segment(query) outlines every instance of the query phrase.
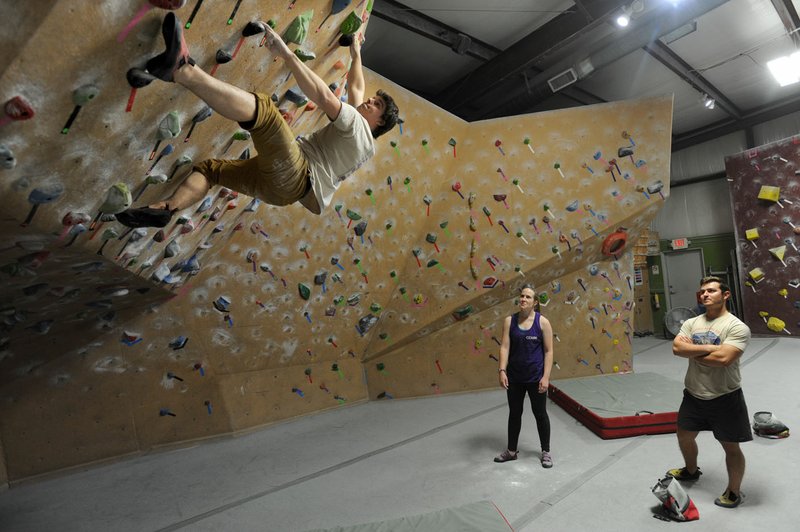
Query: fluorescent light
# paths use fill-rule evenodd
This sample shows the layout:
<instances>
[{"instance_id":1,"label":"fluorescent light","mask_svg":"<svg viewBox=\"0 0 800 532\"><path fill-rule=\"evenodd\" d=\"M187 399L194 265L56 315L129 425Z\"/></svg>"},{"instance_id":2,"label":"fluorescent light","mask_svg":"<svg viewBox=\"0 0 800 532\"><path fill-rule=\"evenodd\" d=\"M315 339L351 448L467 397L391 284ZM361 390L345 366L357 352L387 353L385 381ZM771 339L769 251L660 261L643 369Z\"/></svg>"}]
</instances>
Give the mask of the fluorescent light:
<instances>
[{"instance_id":1,"label":"fluorescent light","mask_svg":"<svg viewBox=\"0 0 800 532\"><path fill-rule=\"evenodd\" d=\"M627 27L629 23L629 17L625 14L618 16L616 20L616 24L620 27Z\"/></svg>"},{"instance_id":2,"label":"fluorescent light","mask_svg":"<svg viewBox=\"0 0 800 532\"><path fill-rule=\"evenodd\" d=\"M786 86L800 81L800 52L796 52L790 55L778 58L768 62L767 65L770 71L781 87Z\"/></svg>"}]
</instances>

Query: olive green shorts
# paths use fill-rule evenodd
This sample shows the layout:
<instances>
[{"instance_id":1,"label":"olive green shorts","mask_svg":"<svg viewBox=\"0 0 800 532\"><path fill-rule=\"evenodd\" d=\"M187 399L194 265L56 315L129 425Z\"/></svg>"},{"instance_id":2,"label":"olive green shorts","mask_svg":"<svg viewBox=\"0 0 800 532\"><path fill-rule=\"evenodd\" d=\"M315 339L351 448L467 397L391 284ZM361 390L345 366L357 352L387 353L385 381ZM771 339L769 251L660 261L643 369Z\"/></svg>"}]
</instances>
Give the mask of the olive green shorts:
<instances>
[{"instance_id":1,"label":"olive green shorts","mask_svg":"<svg viewBox=\"0 0 800 532\"><path fill-rule=\"evenodd\" d=\"M220 185L256 198L273 205L280 206L291 204L301 199L310 189L309 169L308 163L295 140L295 135L270 98L263 93L253 93L256 100L256 118L252 121L238 123L242 128L250 132L257 156L246 160L232 160L212 159L206 160L194 166L194 170L202 174L214 185Z\"/></svg>"}]
</instances>

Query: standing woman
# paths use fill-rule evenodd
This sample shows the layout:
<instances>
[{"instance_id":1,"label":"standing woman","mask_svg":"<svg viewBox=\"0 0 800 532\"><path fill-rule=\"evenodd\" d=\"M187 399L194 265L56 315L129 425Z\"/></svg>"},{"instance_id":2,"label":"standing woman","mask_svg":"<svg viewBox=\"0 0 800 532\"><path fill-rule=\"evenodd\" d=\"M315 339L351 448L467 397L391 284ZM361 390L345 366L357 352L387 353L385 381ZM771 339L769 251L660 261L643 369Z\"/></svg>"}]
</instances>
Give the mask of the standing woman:
<instances>
[{"instance_id":1,"label":"standing woman","mask_svg":"<svg viewBox=\"0 0 800 532\"><path fill-rule=\"evenodd\" d=\"M517 459L519 434L521 429L524 400L526 392L529 396L538 431L542 451L541 456L541 465L545 468L552 468L553 462L550 453L550 422L546 409L547 395L553 358L553 336L550 322L537 311L535 292L531 284L524 284L520 291L519 302L519 312L505 318L502 344L500 349L499 372L500 385L506 389L509 407L508 428L508 448L493 460L499 463Z\"/></svg>"}]
</instances>

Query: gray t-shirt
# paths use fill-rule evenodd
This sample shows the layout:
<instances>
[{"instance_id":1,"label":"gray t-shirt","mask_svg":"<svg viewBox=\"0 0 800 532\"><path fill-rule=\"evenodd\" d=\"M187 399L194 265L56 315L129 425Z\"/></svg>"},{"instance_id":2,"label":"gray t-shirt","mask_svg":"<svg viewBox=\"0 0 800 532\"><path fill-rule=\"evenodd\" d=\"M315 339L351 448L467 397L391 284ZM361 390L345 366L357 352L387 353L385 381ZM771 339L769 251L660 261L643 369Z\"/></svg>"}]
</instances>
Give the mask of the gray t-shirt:
<instances>
[{"instance_id":1,"label":"gray t-shirt","mask_svg":"<svg viewBox=\"0 0 800 532\"><path fill-rule=\"evenodd\" d=\"M353 106L343 102L339 114L335 120L306 137L298 138L299 146L309 163L312 189L322 211L331 203L334 193L341 183L375 154L375 143L368 122Z\"/></svg>"},{"instance_id":2,"label":"gray t-shirt","mask_svg":"<svg viewBox=\"0 0 800 532\"><path fill-rule=\"evenodd\" d=\"M679 334L691 338L692 342L699 345L730 345L744 351L748 344L751 335L749 327L735 316L729 312L711 321L707 320L705 314L685 321L682 326ZM711 367L702 365L690 358L684 383L687 391L696 398L706 400L715 398L734 391L741 387L741 378L738 359L728 366L724 367Z\"/></svg>"}]
</instances>

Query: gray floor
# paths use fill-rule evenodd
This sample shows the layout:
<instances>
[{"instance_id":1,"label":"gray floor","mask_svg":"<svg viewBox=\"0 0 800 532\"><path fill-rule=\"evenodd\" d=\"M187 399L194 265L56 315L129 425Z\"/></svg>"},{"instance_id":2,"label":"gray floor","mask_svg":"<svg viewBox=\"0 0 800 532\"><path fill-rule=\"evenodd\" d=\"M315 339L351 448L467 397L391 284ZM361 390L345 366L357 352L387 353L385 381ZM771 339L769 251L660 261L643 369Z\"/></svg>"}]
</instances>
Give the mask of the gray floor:
<instances>
[{"instance_id":1,"label":"gray floor","mask_svg":"<svg viewBox=\"0 0 800 532\"><path fill-rule=\"evenodd\" d=\"M797 530L800 514L794 483L800 476L798 461L800 344L796 338L754 338L743 359L744 390L751 413L767 409L797 433L784 441L758 438L744 446L749 465L743 486L748 501L735 511L717 508L712 502L726 485L723 451L708 433L698 439L703 478L688 490L699 509L701 520L688 524L665 523L652 518L651 509L657 502L649 489L667 468L682 465L674 434L601 441L552 402L548 405L552 425L555 468L544 471L538 463L538 440L530 411L526 411L518 461L496 465L491 458L504 448L507 408L502 390L422 399L375 402L287 422L256 433L176 451L157 453L49 480L25 484L0 494L0 531L138 531L177 530L294 531L350 525L423 513L483 500L493 501L517 531L642 531L679 526L711 531ZM653 338L636 339L634 368L682 380L686 362L671 355L669 342Z\"/></svg>"}]
</instances>

